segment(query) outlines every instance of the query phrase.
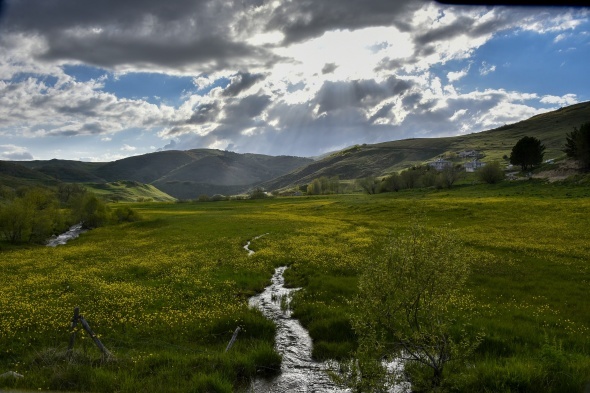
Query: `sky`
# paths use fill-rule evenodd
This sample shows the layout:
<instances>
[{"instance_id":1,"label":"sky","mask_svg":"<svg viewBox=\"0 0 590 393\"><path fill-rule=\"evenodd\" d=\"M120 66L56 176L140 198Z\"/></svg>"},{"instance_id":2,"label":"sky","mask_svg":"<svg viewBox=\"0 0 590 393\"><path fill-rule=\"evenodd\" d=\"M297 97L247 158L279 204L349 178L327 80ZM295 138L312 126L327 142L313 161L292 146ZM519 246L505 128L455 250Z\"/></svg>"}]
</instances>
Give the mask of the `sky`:
<instances>
[{"instance_id":1,"label":"sky","mask_svg":"<svg viewBox=\"0 0 590 393\"><path fill-rule=\"evenodd\" d=\"M417 138L461 135L487 130L590 99L588 68L590 61L590 8L552 7L456 6L418 0L65 0L0 0L0 160L66 159L88 161L109 161L158 151L209 148L239 152L312 157L358 144Z\"/></svg>"}]
</instances>

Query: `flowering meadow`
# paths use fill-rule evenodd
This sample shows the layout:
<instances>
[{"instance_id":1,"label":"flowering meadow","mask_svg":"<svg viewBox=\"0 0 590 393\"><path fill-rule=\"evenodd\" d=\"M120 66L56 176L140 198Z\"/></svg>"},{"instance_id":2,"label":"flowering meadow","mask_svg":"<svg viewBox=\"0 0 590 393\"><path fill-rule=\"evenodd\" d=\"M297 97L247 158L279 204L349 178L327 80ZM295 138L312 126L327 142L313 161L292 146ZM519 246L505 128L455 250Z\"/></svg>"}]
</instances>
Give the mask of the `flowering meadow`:
<instances>
[{"instance_id":1,"label":"flowering meadow","mask_svg":"<svg viewBox=\"0 0 590 393\"><path fill-rule=\"evenodd\" d=\"M308 328L314 341L314 356L319 359L344 358L357 346L349 320L351 298L356 294L359 273L379 255L390 239L405 231L417 220L429 227L448 227L473 257L472 273L465 287L462 306L476 316L462 326L484 336L470 363L453 367L445 388L451 391L582 391L590 379L590 189L586 187L523 182L513 184L459 187L449 190L415 190L375 195L341 195L192 203L139 203L130 205L141 214L141 221L97 228L59 247L0 245L0 373L14 371L25 377L0 379L0 388L65 391L129 392L143 391L176 392L246 390L252 378L272 375L279 370L280 356L273 349L274 326L257 311L248 308L247 299L267 285L275 267L289 264L286 276L288 285L302 287L293 300L294 315ZM73 354L66 354L74 306L82 314L114 357L106 361L83 330L78 331ZM237 326L242 328L232 349L224 351ZM246 242L262 234L249 247L257 252L250 257L243 247Z\"/></svg>"}]
</instances>

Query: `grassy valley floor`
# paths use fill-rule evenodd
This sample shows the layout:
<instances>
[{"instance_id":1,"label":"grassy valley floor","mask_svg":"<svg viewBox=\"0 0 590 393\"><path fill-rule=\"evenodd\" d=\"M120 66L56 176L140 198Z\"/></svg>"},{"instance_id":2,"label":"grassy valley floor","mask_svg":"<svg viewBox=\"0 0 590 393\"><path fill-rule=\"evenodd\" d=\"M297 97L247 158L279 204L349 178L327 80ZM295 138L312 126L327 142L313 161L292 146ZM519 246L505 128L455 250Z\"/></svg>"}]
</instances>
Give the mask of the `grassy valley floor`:
<instances>
[{"instance_id":1,"label":"grassy valley floor","mask_svg":"<svg viewBox=\"0 0 590 393\"><path fill-rule=\"evenodd\" d=\"M456 364L448 370L446 389L452 391L583 391L590 381L590 187L525 181L495 185L460 186L450 190L413 190L388 194L282 198L254 201L230 201L199 203L139 203L131 205L144 217L142 221L92 230L66 245L55 247L0 247L0 373L13 370L25 376L21 379L0 379L0 388L110 392L156 391L161 392L231 391L246 387L254 376L275 374L281 358L273 351L274 326L246 304L248 297L267 286L275 266L288 265L287 282L303 288L293 300L294 312L314 338L314 356L319 359L346 357L354 348L356 339L348 321L350 299L355 295L358 276L366 265L380 256L389 239L409 229L417 219L428 227L447 226L474 257L473 271L465 289L475 316L468 328L486 335L469 366ZM115 358L105 363L90 339L79 331L72 357L66 357L72 314L76 305ZM225 353L226 346L237 326L243 327L233 348ZM256 253L250 258L242 247L248 240L269 233L251 242Z\"/></svg>"}]
</instances>

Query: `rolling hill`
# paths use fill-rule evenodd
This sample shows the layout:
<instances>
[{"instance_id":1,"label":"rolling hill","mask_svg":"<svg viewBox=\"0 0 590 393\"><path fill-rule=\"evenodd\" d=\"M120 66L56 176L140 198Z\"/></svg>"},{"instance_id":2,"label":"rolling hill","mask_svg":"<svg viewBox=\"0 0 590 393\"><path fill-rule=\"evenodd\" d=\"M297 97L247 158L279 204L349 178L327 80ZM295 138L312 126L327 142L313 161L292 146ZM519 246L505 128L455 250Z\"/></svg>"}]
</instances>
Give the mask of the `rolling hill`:
<instances>
[{"instance_id":1,"label":"rolling hill","mask_svg":"<svg viewBox=\"0 0 590 393\"><path fill-rule=\"evenodd\" d=\"M23 177L34 176L49 182L61 182L103 184L121 181L131 181L151 185L175 198L184 199L195 199L201 194L234 194L243 192L259 183L282 175L314 161L306 158L287 156L271 156L255 154L240 154L232 152L209 149L196 149L185 151L164 151L131 157L107 163L92 163L66 160L24 161L7 163L21 170Z\"/></svg>"},{"instance_id":2,"label":"rolling hill","mask_svg":"<svg viewBox=\"0 0 590 393\"><path fill-rule=\"evenodd\" d=\"M487 131L453 137L410 139L367 145L358 145L315 159L287 156L272 156L256 154L245 154L209 149L199 149L184 151L164 151L131 157L107 163L96 163L62 160L7 162L0 162L0 184L15 188L21 185L41 184L54 185L59 181L94 184L100 189L102 184L124 181L138 182L152 186L176 198L183 199L193 199L202 194L238 194L258 185L270 191L309 183L313 178L338 176L343 180L357 179L368 176L381 176L416 165L422 165L444 155L449 156L467 150L476 150L484 155L483 161L502 160L504 156L508 156L515 143L524 136L533 136L541 140L546 146L545 159L558 158L565 156L562 151L566 134L590 119L590 101L535 116L526 120Z\"/></svg>"},{"instance_id":3,"label":"rolling hill","mask_svg":"<svg viewBox=\"0 0 590 393\"><path fill-rule=\"evenodd\" d=\"M535 116L523 121L482 132L452 137L411 139L368 145L357 145L329 155L309 165L260 185L267 189L274 190L309 183L313 178L339 176L341 180L356 179L367 176L381 176L416 165L422 165L441 156L468 150L477 150L485 156L481 161L503 160L503 156L509 156L512 148L517 141L524 136L533 136L541 140L546 147L545 159L553 159L563 157L562 151L566 134L582 124L590 120L590 102L585 102Z\"/></svg>"}]
</instances>

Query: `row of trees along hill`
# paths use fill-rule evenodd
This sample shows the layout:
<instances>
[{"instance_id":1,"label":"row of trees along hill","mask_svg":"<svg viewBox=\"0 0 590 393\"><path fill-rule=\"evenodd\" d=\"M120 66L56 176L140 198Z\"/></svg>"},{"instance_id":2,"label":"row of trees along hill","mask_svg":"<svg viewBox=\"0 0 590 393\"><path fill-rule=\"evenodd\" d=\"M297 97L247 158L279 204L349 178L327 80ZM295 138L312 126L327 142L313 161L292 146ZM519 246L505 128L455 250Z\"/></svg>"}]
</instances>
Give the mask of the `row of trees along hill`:
<instances>
[{"instance_id":1,"label":"row of trees along hill","mask_svg":"<svg viewBox=\"0 0 590 393\"><path fill-rule=\"evenodd\" d=\"M394 173L381 179L373 177L366 177L358 180L357 185L369 194L373 194L385 192L396 192L400 190L407 189L434 187L440 189L447 188L451 188L456 181L462 176L463 172L460 166L451 166L439 171L429 166L415 166L399 173Z\"/></svg>"},{"instance_id":2,"label":"row of trees along hill","mask_svg":"<svg viewBox=\"0 0 590 393\"><path fill-rule=\"evenodd\" d=\"M456 181L462 177L462 171L460 166L450 166L440 172L429 166L416 166L399 173L395 173L380 179L373 177L366 177L358 180L357 185L369 194L397 191L404 189L421 188L419 187L451 188ZM525 171L542 164L546 146L536 137L524 136L513 147L509 159L511 164L518 165ZM590 170L590 122L583 124L566 135L564 151L568 157L578 160L582 164L583 170ZM476 175L480 181L490 184L496 183L504 179L504 171L499 162L493 161L478 169ZM319 180L315 179L312 185ZM327 177L323 180L327 183Z\"/></svg>"},{"instance_id":3,"label":"row of trees along hill","mask_svg":"<svg viewBox=\"0 0 590 393\"><path fill-rule=\"evenodd\" d=\"M127 206L119 207L113 211L108 207L104 201L77 184L68 184L62 183L55 189L39 187L23 188L16 190L4 187L0 190L0 238L11 243L44 243L52 236L63 232L70 226L76 223L81 223L87 229L99 227L111 222L134 221L138 219L138 214Z\"/></svg>"}]
</instances>

